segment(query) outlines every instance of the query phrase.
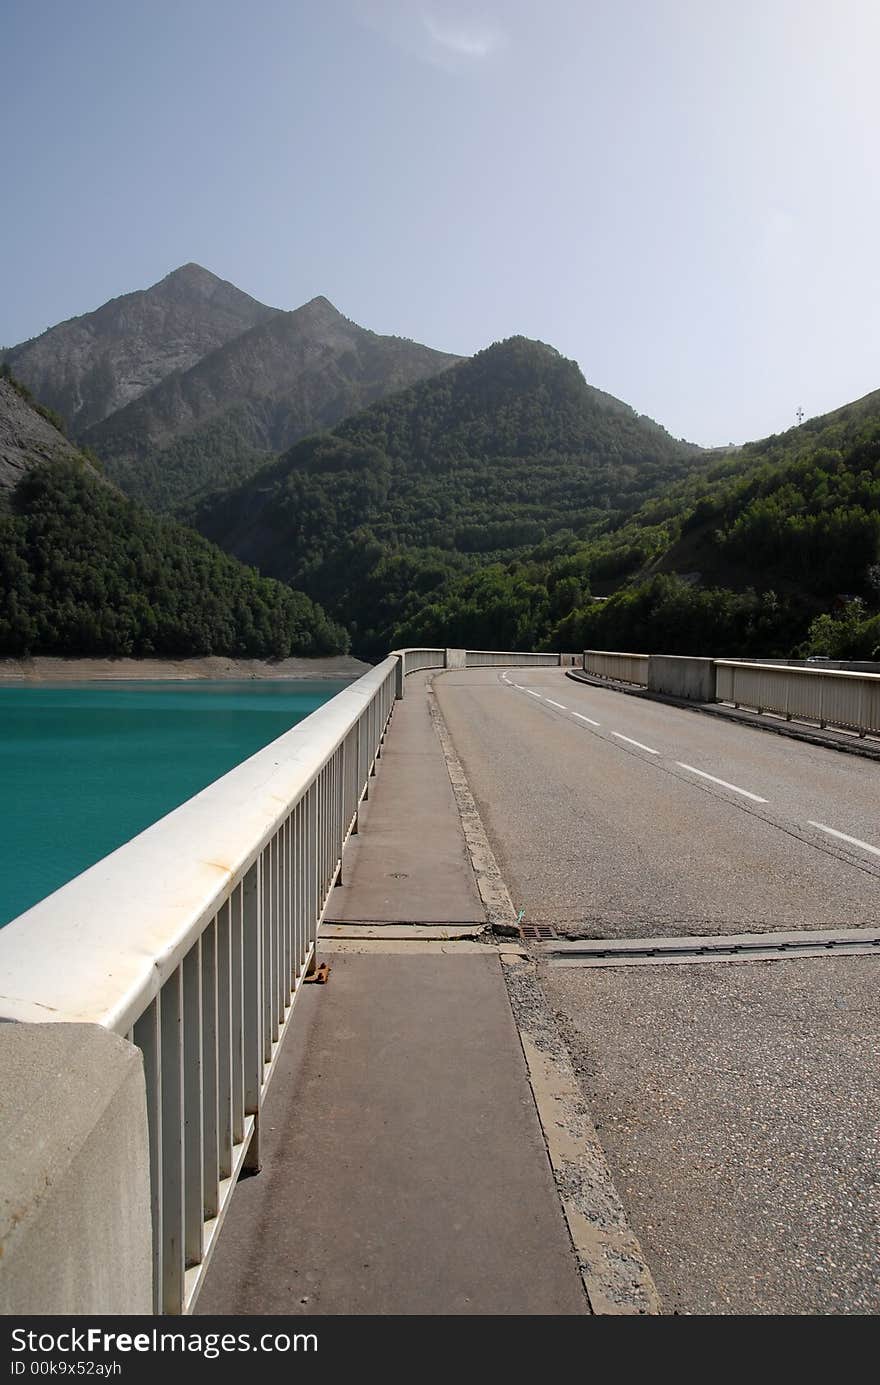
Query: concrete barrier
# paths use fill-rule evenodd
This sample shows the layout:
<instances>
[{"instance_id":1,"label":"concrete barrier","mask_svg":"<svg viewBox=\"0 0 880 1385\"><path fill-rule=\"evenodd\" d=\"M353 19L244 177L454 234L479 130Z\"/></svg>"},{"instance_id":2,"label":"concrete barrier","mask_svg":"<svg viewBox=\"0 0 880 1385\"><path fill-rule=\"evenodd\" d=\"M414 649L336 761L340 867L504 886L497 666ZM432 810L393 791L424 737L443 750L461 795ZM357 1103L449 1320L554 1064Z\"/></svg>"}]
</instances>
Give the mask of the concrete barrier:
<instances>
[{"instance_id":1,"label":"concrete barrier","mask_svg":"<svg viewBox=\"0 0 880 1385\"><path fill-rule=\"evenodd\" d=\"M612 680L631 683L637 686L647 687L647 679L649 655L607 651L585 650L583 656L583 670L594 675Z\"/></svg>"},{"instance_id":2,"label":"concrete barrier","mask_svg":"<svg viewBox=\"0 0 880 1385\"><path fill-rule=\"evenodd\" d=\"M148 1127L143 1064L140 1049L95 1024L22 1024L0 1022L0 1165L4 1171L0 1199L0 1313L30 1315L148 1314L152 1312L152 1242Z\"/></svg>"},{"instance_id":3,"label":"concrete barrier","mask_svg":"<svg viewBox=\"0 0 880 1385\"><path fill-rule=\"evenodd\" d=\"M651 654L648 663L647 686L649 691L701 702L711 702L715 700L715 661L710 658Z\"/></svg>"}]
</instances>

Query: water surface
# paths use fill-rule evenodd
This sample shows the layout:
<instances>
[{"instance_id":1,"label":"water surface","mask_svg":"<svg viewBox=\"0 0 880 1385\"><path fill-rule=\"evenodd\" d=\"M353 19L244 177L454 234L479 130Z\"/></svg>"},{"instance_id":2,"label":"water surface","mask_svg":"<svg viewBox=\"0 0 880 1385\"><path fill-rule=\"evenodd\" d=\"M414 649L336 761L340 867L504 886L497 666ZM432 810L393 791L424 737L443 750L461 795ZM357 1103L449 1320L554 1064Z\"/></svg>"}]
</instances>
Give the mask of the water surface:
<instances>
[{"instance_id":1,"label":"water surface","mask_svg":"<svg viewBox=\"0 0 880 1385\"><path fill-rule=\"evenodd\" d=\"M104 683L0 687L0 927L280 735L341 690L347 680Z\"/></svg>"}]
</instances>

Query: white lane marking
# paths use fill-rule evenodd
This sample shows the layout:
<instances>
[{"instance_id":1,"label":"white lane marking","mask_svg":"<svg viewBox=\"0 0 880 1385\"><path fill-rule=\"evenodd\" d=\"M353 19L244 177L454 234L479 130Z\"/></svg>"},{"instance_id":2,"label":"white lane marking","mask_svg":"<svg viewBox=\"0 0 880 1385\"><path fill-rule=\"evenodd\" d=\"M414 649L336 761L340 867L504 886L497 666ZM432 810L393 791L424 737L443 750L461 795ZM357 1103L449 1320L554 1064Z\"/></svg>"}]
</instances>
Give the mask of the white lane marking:
<instances>
[{"instance_id":1,"label":"white lane marking","mask_svg":"<svg viewBox=\"0 0 880 1385\"><path fill-rule=\"evenodd\" d=\"M528 688L523 688L522 690L535 697L543 701L542 695Z\"/></svg>"},{"instance_id":2,"label":"white lane marking","mask_svg":"<svg viewBox=\"0 0 880 1385\"><path fill-rule=\"evenodd\" d=\"M599 727L600 723L582 714L573 711L572 715L584 721L593 726Z\"/></svg>"},{"instance_id":3,"label":"white lane marking","mask_svg":"<svg viewBox=\"0 0 880 1385\"><path fill-rule=\"evenodd\" d=\"M653 755L659 754L658 751L618 732L614 731L612 735L619 739L635 746Z\"/></svg>"},{"instance_id":4,"label":"white lane marking","mask_svg":"<svg viewBox=\"0 0 880 1385\"><path fill-rule=\"evenodd\" d=\"M816 821L808 820L808 825L813 826L834 837L845 841L861 848L876 856L880 857L880 848L872 845L854 837L839 831Z\"/></svg>"},{"instance_id":5,"label":"white lane marking","mask_svg":"<svg viewBox=\"0 0 880 1385\"><path fill-rule=\"evenodd\" d=\"M549 705L553 706L561 710L568 710L565 706L549 698L544 699L547 701Z\"/></svg>"},{"instance_id":6,"label":"white lane marking","mask_svg":"<svg viewBox=\"0 0 880 1385\"><path fill-rule=\"evenodd\" d=\"M511 685L518 690L524 691L525 690L522 685L515 684Z\"/></svg>"},{"instance_id":7,"label":"white lane marking","mask_svg":"<svg viewBox=\"0 0 880 1385\"><path fill-rule=\"evenodd\" d=\"M683 762L675 762L679 767L739 794L753 801L760 803L767 803L767 799Z\"/></svg>"}]
</instances>

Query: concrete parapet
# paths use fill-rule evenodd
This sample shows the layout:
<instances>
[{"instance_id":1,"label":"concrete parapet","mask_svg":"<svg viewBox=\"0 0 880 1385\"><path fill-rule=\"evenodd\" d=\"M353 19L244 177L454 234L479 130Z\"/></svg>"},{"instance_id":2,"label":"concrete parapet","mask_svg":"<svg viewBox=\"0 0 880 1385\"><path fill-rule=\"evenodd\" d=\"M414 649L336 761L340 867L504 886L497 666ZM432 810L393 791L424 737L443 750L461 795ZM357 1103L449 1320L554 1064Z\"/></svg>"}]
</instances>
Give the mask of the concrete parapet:
<instances>
[{"instance_id":1,"label":"concrete parapet","mask_svg":"<svg viewBox=\"0 0 880 1385\"><path fill-rule=\"evenodd\" d=\"M140 1050L117 1035L92 1024L32 1024L0 1022L0 1312L4 1314L148 1314L152 1312L152 1242L148 1130L143 1064Z\"/></svg>"},{"instance_id":2,"label":"concrete parapet","mask_svg":"<svg viewBox=\"0 0 880 1385\"><path fill-rule=\"evenodd\" d=\"M711 702L715 700L715 661L710 658L651 654L648 663L647 687L650 691L701 702Z\"/></svg>"}]
</instances>

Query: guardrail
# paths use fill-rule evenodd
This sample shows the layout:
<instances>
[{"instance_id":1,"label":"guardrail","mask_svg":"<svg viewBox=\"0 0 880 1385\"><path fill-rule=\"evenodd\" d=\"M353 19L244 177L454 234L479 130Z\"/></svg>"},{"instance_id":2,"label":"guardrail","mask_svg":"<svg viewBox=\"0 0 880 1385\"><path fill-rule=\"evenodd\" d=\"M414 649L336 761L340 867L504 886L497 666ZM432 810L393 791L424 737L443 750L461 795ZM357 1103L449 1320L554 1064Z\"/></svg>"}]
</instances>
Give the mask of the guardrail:
<instances>
[{"instance_id":1,"label":"guardrail","mask_svg":"<svg viewBox=\"0 0 880 1385\"><path fill-rule=\"evenodd\" d=\"M98 1024L138 1044L143 1054L150 1149L155 1312L185 1314L194 1304L240 1170L260 1167L260 1116L263 1097L301 985L313 962L318 931L334 884L341 880L343 849L357 821L405 673L450 665L450 650L411 649L397 651L277 740L0 930L1 1019L26 1022L74 1022ZM498 660L532 662L534 656L504 654ZM559 655L540 655L539 662L560 663Z\"/></svg>"},{"instance_id":2,"label":"guardrail","mask_svg":"<svg viewBox=\"0 0 880 1385\"><path fill-rule=\"evenodd\" d=\"M589 650L583 653L583 669L597 676L646 687L648 682L649 655Z\"/></svg>"},{"instance_id":3,"label":"guardrail","mask_svg":"<svg viewBox=\"0 0 880 1385\"><path fill-rule=\"evenodd\" d=\"M880 734L880 674L867 672L699 657L649 655L589 650L583 653L583 670L598 677L634 684L650 691L702 702L722 702L783 716L788 720L816 721L821 729L830 726L855 731L861 737Z\"/></svg>"},{"instance_id":4,"label":"guardrail","mask_svg":"<svg viewBox=\"0 0 880 1385\"><path fill-rule=\"evenodd\" d=\"M487 666L560 666L566 656L558 653L541 653L506 651L482 651L466 650L465 655L465 668Z\"/></svg>"},{"instance_id":5,"label":"guardrail","mask_svg":"<svg viewBox=\"0 0 880 1385\"><path fill-rule=\"evenodd\" d=\"M429 668L442 668L446 666L447 652L445 648L435 649L406 649L399 652L402 676L404 677L411 673Z\"/></svg>"},{"instance_id":6,"label":"guardrail","mask_svg":"<svg viewBox=\"0 0 880 1385\"><path fill-rule=\"evenodd\" d=\"M758 713L773 712L790 719L815 720L822 729L828 725L856 731L861 736L880 733L880 675L845 671L747 663L730 660L715 660L715 700L755 709Z\"/></svg>"}]
</instances>

